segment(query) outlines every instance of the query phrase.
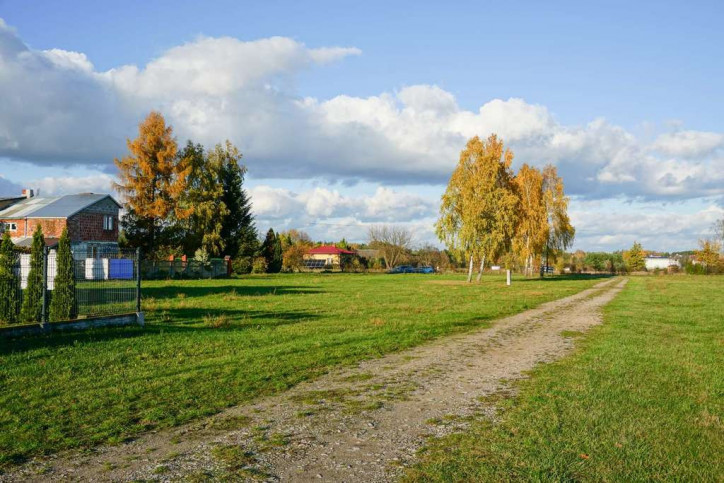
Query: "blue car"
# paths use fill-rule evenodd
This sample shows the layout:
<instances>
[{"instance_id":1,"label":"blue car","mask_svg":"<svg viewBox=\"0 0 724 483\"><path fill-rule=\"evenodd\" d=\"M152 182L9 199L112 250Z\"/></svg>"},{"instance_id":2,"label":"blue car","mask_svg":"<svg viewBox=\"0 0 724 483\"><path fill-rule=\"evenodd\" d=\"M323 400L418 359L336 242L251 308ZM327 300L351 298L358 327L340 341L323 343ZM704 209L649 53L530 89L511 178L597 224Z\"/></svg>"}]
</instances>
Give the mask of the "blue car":
<instances>
[{"instance_id":1,"label":"blue car","mask_svg":"<svg viewBox=\"0 0 724 483\"><path fill-rule=\"evenodd\" d=\"M392 274L405 273L415 273L416 269L413 267L409 265L402 265L395 267L388 271L388 273Z\"/></svg>"},{"instance_id":2,"label":"blue car","mask_svg":"<svg viewBox=\"0 0 724 483\"><path fill-rule=\"evenodd\" d=\"M422 273L427 274L434 273L434 268L430 266L414 267L410 265L400 265L388 271L388 273L392 274L407 273Z\"/></svg>"}]
</instances>

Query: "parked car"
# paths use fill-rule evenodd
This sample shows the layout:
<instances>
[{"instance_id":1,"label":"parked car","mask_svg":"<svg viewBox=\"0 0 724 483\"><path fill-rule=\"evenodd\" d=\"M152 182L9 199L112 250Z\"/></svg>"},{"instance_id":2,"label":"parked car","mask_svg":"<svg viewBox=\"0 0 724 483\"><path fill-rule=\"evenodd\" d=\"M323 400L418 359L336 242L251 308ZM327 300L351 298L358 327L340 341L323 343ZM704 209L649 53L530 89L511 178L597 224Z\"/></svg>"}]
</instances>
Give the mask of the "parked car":
<instances>
[{"instance_id":1,"label":"parked car","mask_svg":"<svg viewBox=\"0 0 724 483\"><path fill-rule=\"evenodd\" d=\"M388 271L388 273L392 274L407 273L415 273L416 271L415 267L414 267L410 265L401 265L396 267L395 267Z\"/></svg>"},{"instance_id":2,"label":"parked car","mask_svg":"<svg viewBox=\"0 0 724 483\"><path fill-rule=\"evenodd\" d=\"M422 273L429 274L435 272L434 268L430 266L414 267L410 265L400 265L388 271L388 273L392 274L407 273Z\"/></svg>"}]
</instances>

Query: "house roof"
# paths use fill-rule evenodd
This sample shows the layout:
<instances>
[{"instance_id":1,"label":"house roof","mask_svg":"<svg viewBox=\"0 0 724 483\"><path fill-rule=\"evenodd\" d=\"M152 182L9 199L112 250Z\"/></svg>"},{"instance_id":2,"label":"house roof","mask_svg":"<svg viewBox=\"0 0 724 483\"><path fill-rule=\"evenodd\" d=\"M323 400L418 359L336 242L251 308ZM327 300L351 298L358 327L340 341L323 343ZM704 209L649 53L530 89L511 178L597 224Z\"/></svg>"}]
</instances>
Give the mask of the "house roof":
<instances>
[{"instance_id":1,"label":"house roof","mask_svg":"<svg viewBox=\"0 0 724 483\"><path fill-rule=\"evenodd\" d=\"M106 198L110 198L120 209L121 205L108 194L81 193L83 194L68 195L57 197L46 198L36 197L28 198L0 211L0 218L5 219L40 218L67 218L92 205Z\"/></svg>"},{"instance_id":2,"label":"house roof","mask_svg":"<svg viewBox=\"0 0 724 483\"><path fill-rule=\"evenodd\" d=\"M324 245L317 247L313 248L307 251L307 254L339 255L344 254L352 255L357 254L353 251L345 250L332 245Z\"/></svg>"},{"instance_id":3,"label":"house roof","mask_svg":"<svg viewBox=\"0 0 724 483\"><path fill-rule=\"evenodd\" d=\"M15 197L0 197L0 210L1 210L16 203L26 198L23 196L17 196Z\"/></svg>"},{"instance_id":4,"label":"house roof","mask_svg":"<svg viewBox=\"0 0 724 483\"><path fill-rule=\"evenodd\" d=\"M17 247L28 247L28 248L32 246L33 237L24 237L13 243ZM52 248L58 245L59 239L51 237L44 237L45 244L47 247Z\"/></svg>"}]
</instances>

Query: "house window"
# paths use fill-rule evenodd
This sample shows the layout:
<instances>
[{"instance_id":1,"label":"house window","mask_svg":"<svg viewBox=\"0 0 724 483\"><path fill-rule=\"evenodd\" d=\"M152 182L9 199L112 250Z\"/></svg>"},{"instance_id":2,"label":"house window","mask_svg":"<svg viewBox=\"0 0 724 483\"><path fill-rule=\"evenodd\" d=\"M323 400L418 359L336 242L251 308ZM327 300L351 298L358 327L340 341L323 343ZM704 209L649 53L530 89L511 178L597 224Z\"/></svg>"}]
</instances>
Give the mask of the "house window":
<instances>
[{"instance_id":1,"label":"house window","mask_svg":"<svg viewBox=\"0 0 724 483\"><path fill-rule=\"evenodd\" d=\"M4 229L8 231L16 231L17 229L17 224L15 223L4 223Z\"/></svg>"},{"instance_id":2,"label":"house window","mask_svg":"<svg viewBox=\"0 0 724 483\"><path fill-rule=\"evenodd\" d=\"M112 231L114 226L114 220L113 216L107 215L104 216L103 225L103 229L108 231Z\"/></svg>"}]
</instances>

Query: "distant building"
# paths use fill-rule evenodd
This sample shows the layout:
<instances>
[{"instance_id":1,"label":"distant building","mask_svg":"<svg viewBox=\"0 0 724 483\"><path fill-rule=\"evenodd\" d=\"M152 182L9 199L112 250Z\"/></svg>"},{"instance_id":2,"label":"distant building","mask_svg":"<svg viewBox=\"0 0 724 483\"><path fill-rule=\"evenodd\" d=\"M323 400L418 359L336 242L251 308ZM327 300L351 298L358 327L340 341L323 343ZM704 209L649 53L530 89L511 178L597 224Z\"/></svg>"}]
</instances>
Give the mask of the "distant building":
<instances>
[{"instance_id":1,"label":"distant building","mask_svg":"<svg viewBox=\"0 0 724 483\"><path fill-rule=\"evenodd\" d=\"M650 255L645 258L645 264L646 270L654 270L656 269L667 270L672 267L680 268L680 263L677 259L669 257L663 256L654 256Z\"/></svg>"},{"instance_id":2,"label":"distant building","mask_svg":"<svg viewBox=\"0 0 724 483\"><path fill-rule=\"evenodd\" d=\"M340 266L345 262L353 259L357 257L357 252L339 248L333 245L324 245L307 250L309 251L304 255L304 261L316 261L318 265L327 266ZM311 266L316 264L304 263L311 268L318 268Z\"/></svg>"},{"instance_id":3,"label":"distant building","mask_svg":"<svg viewBox=\"0 0 724 483\"><path fill-rule=\"evenodd\" d=\"M30 246L32 242L32 235L37 226L41 226L47 246L55 246L64 228L68 227L68 232L75 258L97 258L106 248L118 248L118 222L121 205L108 194L85 193L55 197L35 197L32 190L23 190L23 197L0 199L0 224L3 230L9 232L13 242L18 246Z\"/></svg>"}]
</instances>

